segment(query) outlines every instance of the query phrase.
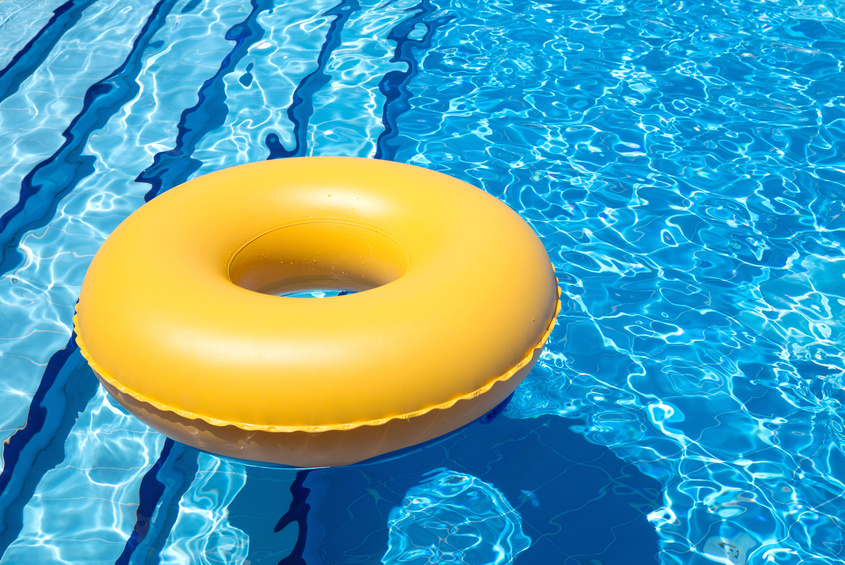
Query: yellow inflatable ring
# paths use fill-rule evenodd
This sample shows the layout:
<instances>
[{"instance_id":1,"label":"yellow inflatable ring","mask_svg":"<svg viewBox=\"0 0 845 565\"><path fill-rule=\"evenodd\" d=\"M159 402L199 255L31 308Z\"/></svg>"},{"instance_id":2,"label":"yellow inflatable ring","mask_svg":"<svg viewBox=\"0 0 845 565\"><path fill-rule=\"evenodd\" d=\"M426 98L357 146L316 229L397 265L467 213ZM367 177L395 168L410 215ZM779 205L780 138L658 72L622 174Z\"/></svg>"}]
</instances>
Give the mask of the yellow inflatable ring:
<instances>
[{"instance_id":1,"label":"yellow inflatable ring","mask_svg":"<svg viewBox=\"0 0 845 565\"><path fill-rule=\"evenodd\" d=\"M181 442L225 456L305 467L350 464L437 437L479 418L508 396L529 371L551 331L559 306L559 292L551 263L539 239L517 214L485 192L443 174L403 164L355 158L321 157L278 160L239 166L203 176L164 193L132 214L104 243L87 271L74 319L79 347L109 393L146 424ZM308 288L369 289L359 293L320 299L273 295Z\"/></svg>"}]
</instances>

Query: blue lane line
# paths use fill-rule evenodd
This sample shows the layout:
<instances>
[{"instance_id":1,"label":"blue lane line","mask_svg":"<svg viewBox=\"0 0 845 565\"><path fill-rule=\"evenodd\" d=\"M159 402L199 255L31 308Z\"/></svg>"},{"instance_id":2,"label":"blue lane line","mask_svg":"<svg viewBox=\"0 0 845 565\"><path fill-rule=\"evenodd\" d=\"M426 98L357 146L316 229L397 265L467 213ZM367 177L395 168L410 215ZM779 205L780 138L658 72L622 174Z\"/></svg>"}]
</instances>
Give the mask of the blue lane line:
<instances>
[{"instance_id":1,"label":"blue lane line","mask_svg":"<svg viewBox=\"0 0 845 565\"><path fill-rule=\"evenodd\" d=\"M289 150L285 149L277 134L270 134L264 139L269 151L268 160L297 156L304 156L306 152L306 141L307 129L310 119L313 115L313 95L329 82L331 77L325 72L333 51L340 45L342 30L352 14L360 9L360 4L355 0L343 0L341 3L324 13L323 16L334 16L317 59L317 69L302 79L293 94L293 101L287 112L289 118L294 127L295 146Z\"/></svg>"},{"instance_id":2,"label":"blue lane line","mask_svg":"<svg viewBox=\"0 0 845 565\"><path fill-rule=\"evenodd\" d=\"M155 497L157 491L154 487L149 490L141 489L141 502L137 513L136 528L143 530L146 511L142 512L140 507L143 506L151 512L158 508L158 513L150 518L144 535L139 538L128 561L148 565L155 565L161 562L161 555L167 544L174 526L180 514L179 503L192 485L196 478L199 466L198 459L199 451L174 441L170 454L159 458L163 463L155 476L156 480L166 487Z\"/></svg>"},{"instance_id":3,"label":"blue lane line","mask_svg":"<svg viewBox=\"0 0 845 565\"><path fill-rule=\"evenodd\" d=\"M183 14L189 13L196 9L203 0L190 0L183 8L180 13Z\"/></svg>"},{"instance_id":4,"label":"blue lane line","mask_svg":"<svg viewBox=\"0 0 845 565\"><path fill-rule=\"evenodd\" d=\"M297 540L294 547L288 556L279 561L278 565L309 565L304 557L308 541L308 515L313 507L307 502L311 490L303 485L311 471L299 471L290 489L292 496L292 500L288 511L281 517L273 531L277 533L293 523L297 522Z\"/></svg>"},{"instance_id":5,"label":"blue lane line","mask_svg":"<svg viewBox=\"0 0 845 565\"><path fill-rule=\"evenodd\" d=\"M17 91L22 83L43 63L66 31L77 23L86 9L97 0L69 0L54 10L53 15L44 27L17 53L4 69L0 70L0 102L6 99Z\"/></svg>"},{"instance_id":6,"label":"blue lane line","mask_svg":"<svg viewBox=\"0 0 845 565\"><path fill-rule=\"evenodd\" d=\"M241 22L232 26L224 37L237 43L224 58L214 76L204 82L198 93L198 101L194 106L183 111L180 118L176 143L173 149L156 154L152 164L135 179L138 182L150 184L152 188L145 194L145 201L149 201L160 193L186 181L195 172L200 168L202 162L192 157L197 145L205 135L223 125L229 110L226 104L225 77L234 71L240 61L248 55L250 47L264 36L265 31L256 20L262 12L272 9L274 5L273 0L252 0L250 14Z\"/></svg>"},{"instance_id":7,"label":"blue lane line","mask_svg":"<svg viewBox=\"0 0 845 565\"><path fill-rule=\"evenodd\" d=\"M391 62L405 62L408 67L406 71L392 71L387 73L379 85L380 92L386 97L382 112L382 120L384 128L377 141L376 159L393 161L400 144L395 142L398 135L398 118L410 109L410 92L408 88L411 81L419 72L419 63L414 54L414 49L428 49L437 30L454 19L453 15L439 17L428 22L424 20L436 10L428 0L421 0L421 2L407 11L418 11L415 15L401 22L388 34L388 38L397 43ZM424 26L426 31L422 38L417 40L410 37L419 24Z\"/></svg>"},{"instance_id":8,"label":"blue lane line","mask_svg":"<svg viewBox=\"0 0 845 565\"><path fill-rule=\"evenodd\" d=\"M179 514L178 504L195 479L198 468L198 451L167 438L156 462L145 474L141 482L139 492L139 503L136 513L136 522L120 556L114 565L127 565L133 561L150 565L160 562L161 552L168 539Z\"/></svg>"},{"instance_id":9,"label":"blue lane line","mask_svg":"<svg viewBox=\"0 0 845 565\"><path fill-rule=\"evenodd\" d=\"M15 470L24 453L25 448L39 432L43 430L47 421L48 411L46 397L53 389L59 375L71 354L78 348L72 338L65 347L53 355L48 363L41 381L31 402L25 426L17 431L3 444L3 457L4 467L0 475L0 492L4 498L12 491L19 491L21 487L11 488ZM0 532L3 532L3 522L0 520ZM34 453L29 459L34 459Z\"/></svg>"},{"instance_id":10,"label":"blue lane line","mask_svg":"<svg viewBox=\"0 0 845 565\"><path fill-rule=\"evenodd\" d=\"M52 156L35 166L23 180L18 202L0 218L0 275L10 272L22 262L23 256L17 247L24 235L49 223L55 214L60 200L69 193L85 178L94 172L95 157L83 154L89 137L104 126L125 104L136 96L140 89L137 78L143 67L144 53L157 32L164 24L173 2L161 0L154 7L123 64L107 77L91 86L85 94L83 108L62 134L66 141Z\"/></svg>"},{"instance_id":11,"label":"blue lane line","mask_svg":"<svg viewBox=\"0 0 845 565\"><path fill-rule=\"evenodd\" d=\"M158 480L157 475L170 454L175 442L168 437L165 442L161 452L156 462L147 472L142 479L140 487L139 505L136 514L136 521L132 533L126 543L123 551L114 565L128 565L131 557L140 542L144 540L149 530L153 514L165 490L165 484Z\"/></svg>"},{"instance_id":12,"label":"blue lane line","mask_svg":"<svg viewBox=\"0 0 845 565\"><path fill-rule=\"evenodd\" d=\"M47 365L38 388L33 396L25 425L17 431L3 444L2 455L4 466L0 476L0 560L22 529L24 509L31 499L43 476L65 459L65 443L81 411L95 395L97 390L97 381L82 356L78 354L74 334L65 347L53 355Z\"/></svg>"}]
</instances>

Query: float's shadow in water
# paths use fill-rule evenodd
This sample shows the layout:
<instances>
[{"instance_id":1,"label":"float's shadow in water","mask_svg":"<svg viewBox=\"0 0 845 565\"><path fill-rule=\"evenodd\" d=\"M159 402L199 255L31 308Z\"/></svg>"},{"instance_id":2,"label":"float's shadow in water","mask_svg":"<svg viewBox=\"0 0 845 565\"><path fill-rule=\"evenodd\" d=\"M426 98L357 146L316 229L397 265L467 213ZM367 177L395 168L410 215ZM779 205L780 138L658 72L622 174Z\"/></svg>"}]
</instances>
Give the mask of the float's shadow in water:
<instances>
[{"instance_id":1,"label":"float's shadow in water","mask_svg":"<svg viewBox=\"0 0 845 565\"><path fill-rule=\"evenodd\" d=\"M617 458L608 448L589 443L569 426L582 423L549 415L530 420L516 420L500 417L488 425L474 424L463 431L403 457L365 465L303 471L249 467L247 482L229 509L230 523L250 536L248 564L300 563L309 565L351 563L429 563L451 558L467 564L506 563L516 554L516 564L561 563L641 564L657 562L658 540L646 516L661 504L660 483ZM286 492L293 472L296 478Z\"/></svg>"}]
</instances>

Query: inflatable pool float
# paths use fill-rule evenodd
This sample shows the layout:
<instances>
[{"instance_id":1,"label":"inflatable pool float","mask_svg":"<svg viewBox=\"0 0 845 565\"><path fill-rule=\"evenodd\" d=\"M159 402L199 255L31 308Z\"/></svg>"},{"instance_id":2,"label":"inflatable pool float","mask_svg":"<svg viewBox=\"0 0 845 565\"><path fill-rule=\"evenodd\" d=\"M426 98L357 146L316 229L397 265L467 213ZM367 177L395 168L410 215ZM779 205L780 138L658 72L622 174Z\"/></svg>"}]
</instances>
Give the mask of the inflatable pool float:
<instances>
[{"instance_id":1,"label":"inflatable pool float","mask_svg":"<svg viewBox=\"0 0 845 565\"><path fill-rule=\"evenodd\" d=\"M181 442L224 456L303 467L350 464L439 437L484 415L511 394L537 360L559 310L559 292L552 265L539 239L517 214L489 194L453 178L414 166L359 158L317 157L270 161L234 167L197 178L167 192L137 210L119 226L98 251L84 279L74 321L79 347L109 394L146 424ZM284 297L299 290L333 288L360 292L326 298Z\"/></svg>"}]
</instances>

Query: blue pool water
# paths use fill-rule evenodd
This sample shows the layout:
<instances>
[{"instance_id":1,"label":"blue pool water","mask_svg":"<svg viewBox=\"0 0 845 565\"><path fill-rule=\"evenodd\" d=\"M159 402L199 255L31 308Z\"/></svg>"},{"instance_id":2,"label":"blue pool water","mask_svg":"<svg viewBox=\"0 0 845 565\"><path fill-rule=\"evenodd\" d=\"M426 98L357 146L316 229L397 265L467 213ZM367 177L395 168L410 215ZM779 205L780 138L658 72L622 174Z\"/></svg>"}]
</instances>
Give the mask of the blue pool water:
<instances>
[{"instance_id":1,"label":"blue pool water","mask_svg":"<svg viewBox=\"0 0 845 565\"><path fill-rule=\"evenodd\" d=\"M845 560L844 433L845 339L845 10L837 0L386 0L6 0L0 3L0 306L0 563L475 564L836 564ZM304 471L262 468L221 459L172 442L130 417L104 393L71 340L73 310L87 265L108 234L145 201L192 177L240 163L294 155L352 155L413 163L464 179L503 199L535 227L550 254L563 290L561 317L543 357L501 415L403 457L355 467Z\"/></svg>"}]
</instances>

